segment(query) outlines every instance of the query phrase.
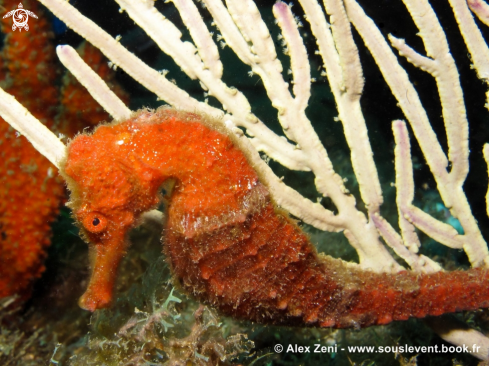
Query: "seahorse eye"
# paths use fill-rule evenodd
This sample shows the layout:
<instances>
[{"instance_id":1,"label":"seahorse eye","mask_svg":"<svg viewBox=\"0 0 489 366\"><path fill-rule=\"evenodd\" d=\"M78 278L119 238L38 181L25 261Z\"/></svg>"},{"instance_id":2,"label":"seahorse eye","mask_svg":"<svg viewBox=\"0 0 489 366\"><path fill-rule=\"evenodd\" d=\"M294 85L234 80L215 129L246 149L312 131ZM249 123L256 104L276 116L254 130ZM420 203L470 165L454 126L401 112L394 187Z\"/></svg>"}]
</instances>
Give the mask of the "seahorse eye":
<instances>
[{"instance_id":1,"label":"seahorse eye","mask_svg":"<svg viewBox=\"0 0 489 366\"><path fill-rule=\"evenodd\" d=\"M89 231L93 233L99 233L103 231L106 227L107 225L107 220L104 215L101 214L97 212L92 212L87 214L86 214L84 218L81 220L84 227Z\"/></svg>"}]
</instances>

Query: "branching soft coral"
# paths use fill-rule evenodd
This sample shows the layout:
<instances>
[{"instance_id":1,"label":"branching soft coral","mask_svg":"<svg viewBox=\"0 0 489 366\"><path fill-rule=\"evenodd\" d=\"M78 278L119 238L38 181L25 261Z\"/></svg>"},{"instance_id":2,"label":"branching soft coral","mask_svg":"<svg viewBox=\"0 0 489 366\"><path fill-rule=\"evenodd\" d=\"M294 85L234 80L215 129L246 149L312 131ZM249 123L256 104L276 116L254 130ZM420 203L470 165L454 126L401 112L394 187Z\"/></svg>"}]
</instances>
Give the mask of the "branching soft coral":
<instances>
[{"instance_id":1,"label":"branching soft coral","mask_svg":"<svg viewBox=\"0 0 489 366\"><path fill-rule=\"evenodd\" d=\"M68 136L72 136L85 127L92 127L108 119L108 115L100 105L90 96L88 92L76 79L71 73L67 72L63 77L63 83L61 91L61 110L57 117L58 124L58 129ZM107 84L116 95L118 95L127 105L128 97L120 85L115 80L115 74L104 57L98 49L85 41L76 49L82 58Z\"/></svg>"}]
</instances>

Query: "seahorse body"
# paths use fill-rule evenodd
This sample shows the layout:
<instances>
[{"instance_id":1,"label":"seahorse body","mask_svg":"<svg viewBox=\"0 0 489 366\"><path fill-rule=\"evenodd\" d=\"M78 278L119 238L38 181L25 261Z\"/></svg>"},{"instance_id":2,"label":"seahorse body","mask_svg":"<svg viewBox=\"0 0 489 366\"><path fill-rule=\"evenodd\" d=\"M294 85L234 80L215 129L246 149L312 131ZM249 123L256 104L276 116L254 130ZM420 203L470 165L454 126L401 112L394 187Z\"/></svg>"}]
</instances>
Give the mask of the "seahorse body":
<instances>
[{"instance_id":1,"label":"seahorse body","mask_svg":"<svg viewBox=\"0 0 489 366\"><path fill-rule=\"evenodd\" d=\"M71 191L71 206L90 246L94 258L92 275L87 289L79 304L90 311L110 305L117 268L127 246L127 232L138 223L139 214L155 207L159 200L159 188L168 179L175 179L177 183L171 197L164 234L165 251L176 278L185 289L201 300L234 317L267 323L329 327L356 327L388 323L393 321L489 306L488 273L483 269L424 275L405 271L395 274L380 274L351 268L340 261L318 254L304 233L286 215L274 206L265 187L241 150L236 146L231 137L203 117L166 108L153 112L145 111L124 122L100 126L92 136L80 135L70 143L63 173Z\"/></svg>"}]
</instances>

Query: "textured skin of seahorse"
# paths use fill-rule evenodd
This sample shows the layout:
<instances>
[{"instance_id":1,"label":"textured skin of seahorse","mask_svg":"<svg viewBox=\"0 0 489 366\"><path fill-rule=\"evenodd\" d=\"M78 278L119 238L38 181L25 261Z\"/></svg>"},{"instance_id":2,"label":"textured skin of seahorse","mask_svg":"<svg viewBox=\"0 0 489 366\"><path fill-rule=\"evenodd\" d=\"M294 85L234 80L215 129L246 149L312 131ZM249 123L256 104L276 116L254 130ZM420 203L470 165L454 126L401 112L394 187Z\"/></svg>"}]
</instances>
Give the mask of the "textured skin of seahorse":
<instances>
[{"instance_id":1,"label":"textured skin of seahorse","mask_svg":"<svg viewBox=\"0 0 489 366\"><path fill-rule=\"evenodd\" d=\"M17 294L22 299L28 299L34 279L39 278L44 270L44 260L46 256L46 248L51 244L51 225L57 217L60 205L66 198L64 184L58 175L57 170L50 162L37 152L25 138L17 135L10 125L0 118L0 298ZM1 55L0 81L3 88L15 97L37 118L52 130L71 136L86 126L92 126L109 117L96 103L83 86L66 75L60 103L56 79L59 75L53 41L54 35L51 29L51 25L37 1L22 1L25 8L35 13L39 19L29 18L30 31L12 31L12 19L1 21L2 31L6 35ZM108 67L100 52L89 45L83 46L82 57L106 80L113 81L113 72ZM4 0L2 4L8 11L18 7L18 1ZM115 88L121 95L120 88Z\"/></svg>"},{"instance_id":2,"label":"textured skin of seahorse","mask_svg":"<svg viewBox=\"0 0 489 366\"><path fill-rule=\"evenodd\" d=\"M201 301L210 304L229 316L264 323L329 327L360 327L417 317L487 307L489 303L488 272L483 269L425 274L418 274L406 271L395 274L381 274L360 270L341 261L317 253L314 247L298 226L273 204L265 187L243 153L229 136L204 117L168 109L161 109L155 112L142 111L126 122L99 126L93 135L79 135L70 143L63 173L71 191L71 206L92 252L92 274L87 290L79 301L82 307L92 311L110 305L117 267L127 247L127 232L138 223L139 214L157 206L159 187L169 178L177 181L171 196L164 233L164 247L177 283Z\"/></svg>"}]
</instances>

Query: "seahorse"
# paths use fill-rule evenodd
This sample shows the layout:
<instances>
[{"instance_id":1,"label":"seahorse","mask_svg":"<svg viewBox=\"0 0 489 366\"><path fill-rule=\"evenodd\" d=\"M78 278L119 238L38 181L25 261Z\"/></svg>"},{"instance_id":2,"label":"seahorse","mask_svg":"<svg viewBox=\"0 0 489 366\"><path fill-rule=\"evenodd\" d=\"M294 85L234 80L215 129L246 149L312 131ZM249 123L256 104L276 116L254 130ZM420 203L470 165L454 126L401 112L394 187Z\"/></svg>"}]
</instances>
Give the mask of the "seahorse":
<instances>
[{"instance_id":1,"label":"seahorse","mask_svg":"<svg viewBox=\"0 0 489 366\"><path fill-rule=\"evenodd\" d=\"M176 182L170 199L163 236L164 250L174 275L175 283L202 302L209 304L229 316L263 323L343 328L348 327L363 327L416 317L489 307L488 272L484 269L420 274L407 271L391 274L361 270L336 259L318 254L306 235L292 219L274 204L267 187L250 163L249 155L241 149L237 138L208 117L161 107L155 111L140 111L128 120L99 126L92 135L81 134L71 141L62 171L71 192L70 206L91 251L92 273L88 286L79 303L82 308L92 311L110 306L119 263L128 247L128 231L140 223L141 214L158 206L161 197L160 186L170 179Z\"/></svg>"}]
</instances>

